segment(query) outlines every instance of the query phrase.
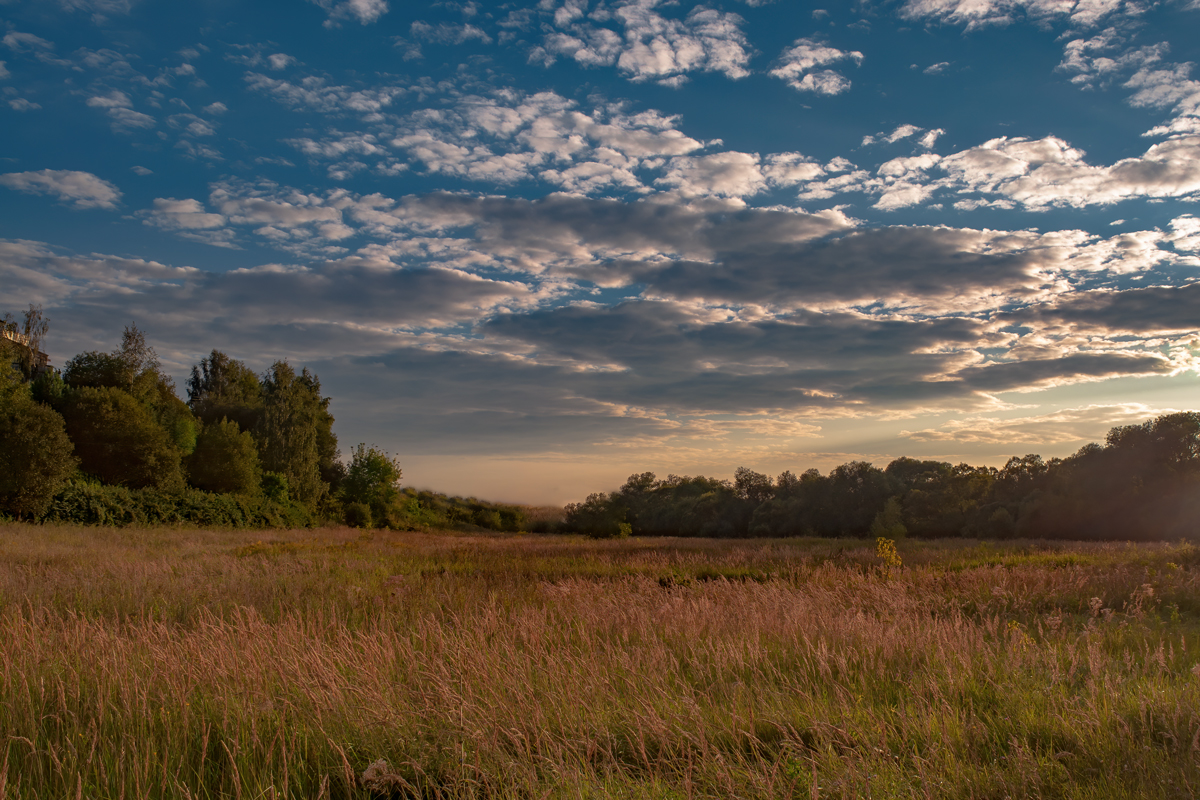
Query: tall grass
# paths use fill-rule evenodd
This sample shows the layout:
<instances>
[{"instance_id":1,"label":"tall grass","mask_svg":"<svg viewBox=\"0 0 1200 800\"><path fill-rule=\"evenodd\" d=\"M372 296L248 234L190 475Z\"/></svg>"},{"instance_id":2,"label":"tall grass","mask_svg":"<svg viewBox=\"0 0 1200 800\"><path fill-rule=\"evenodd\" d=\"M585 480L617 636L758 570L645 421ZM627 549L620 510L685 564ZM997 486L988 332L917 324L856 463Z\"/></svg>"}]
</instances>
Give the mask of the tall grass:
<instances>
[{"instance_id":1,"label":"tall grass","mask_svg":"<svg viewBox=\"0 0 1200 800\"><path fill-rule=\"evenodd\" d=\"M623 797L1187 797L1200 792L1200 555L1192 545L1069 545L900 542L900 568L882 569L873 541L584 540L565 537L362 534L348 530L273 532L266 542L247 532L98 529L0 526L0 798Z\"/></svg>"}]
</instances>

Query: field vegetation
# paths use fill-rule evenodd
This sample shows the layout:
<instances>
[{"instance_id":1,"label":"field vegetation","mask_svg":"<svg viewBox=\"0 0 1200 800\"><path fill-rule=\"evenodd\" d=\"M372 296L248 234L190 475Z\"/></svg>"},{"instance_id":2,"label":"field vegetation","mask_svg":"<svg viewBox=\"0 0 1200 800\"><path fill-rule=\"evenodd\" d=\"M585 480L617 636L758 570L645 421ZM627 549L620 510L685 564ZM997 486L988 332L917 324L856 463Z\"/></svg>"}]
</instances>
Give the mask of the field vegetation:
<instances>
[{"instance_id":1,"label":"field vegetation","mask_svg":"<svg viewBox=\"0 0 1200 800\"><path fill-rule=\"evenodd\" d=\"M268 532L9 524L0 528L0 798L608 798L1018 798L1166 798L1195 796L1200 790L1200 552L1191 543L1085 543L1031 541L634 538L305 529Z\"/></svg>"}]
</instances>

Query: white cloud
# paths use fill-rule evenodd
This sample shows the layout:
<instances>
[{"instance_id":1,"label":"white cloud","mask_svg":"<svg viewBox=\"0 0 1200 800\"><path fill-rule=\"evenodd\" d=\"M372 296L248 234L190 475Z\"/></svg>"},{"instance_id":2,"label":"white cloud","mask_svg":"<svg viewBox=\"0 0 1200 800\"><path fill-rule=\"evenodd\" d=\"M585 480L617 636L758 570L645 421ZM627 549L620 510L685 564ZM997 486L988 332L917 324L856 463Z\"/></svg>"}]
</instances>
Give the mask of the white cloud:
<instances>
[{"instance_id":1,"label":"white cloud","mask_svg":"<svg viewBox=\"0 0 1200 800\"><path fill-rule=\"evenodd\" d=\"M169 230L185 230L210 229L225 226L226 218L220 214L208 213L200 202L193 199L155 198L153 210L148 213L146 223Z\"/></svg>"},{"instance_id":2,"label":"white cloud","mask_svg":"<svg viewBox=\"0 0 1200 800\"><path fill-rule=\"evenodd\" d=\"M471 40L476 40L486 44L491 43L492 39L486 32L474 25L466 24L441 23L434 25L421 21L414 21L411 26L411 33L414 37L428 41L443 44L462 44Z\"/></svg>"},{"instance_id":3,"label":"white cloud","mask_svg":"<svg viewBox=\"0 0 1200 800\"><path fill-rule=\"evenodd\" d=\"M124 133L132 132L133 130L150 128L156 126L156 121L152 116L133 110L131 100L128 95L118 90L112 90L109 94L91 96L87 101L87 106L104 109L110 119L110 123L114 131Z\"/></svg>"},{"instance_id":4,"label":"white cloud","mask_svg":"<svg viewBox=\"0 0 1200 800\"><path fill-rule=\"evenodd\" d=\"M922 70L924 74L933 75L939 74L944 71L950 66L950 62L939 62L929 66Z\"/></svg>"},{"instance_id":5,"label":"white cloud","mask_svg":"<svg viewBox=\"0 0 1200 800\"><path fill-rule=\"evenodd\" d=\"M6 79L10 77L11 75L10 71L6 67L6 62L0 60L0 80Z\"/></svg>"},{"instance_id":6,"label":"white cloud","mask_svg":"<svg viewBox=\"0 0 1200 800\"><path fill-rule=\"evenodd\" d=\"M328 85L324 78L313 76L304 77L297 83L274 79L260 73L249 72L244 78L249 88L269 94L284 104L296 107L302 107L328 114L375 114L390 106L395 99L407 93L407 88L400 86L387 86L358 90L339 85Z\"/></svg>"},{"instance_id":7,"label":"white cloud","mask_svg":"<svg viewBox=\"0 0 1200 800\"><path fill-rule=\"evenodd\" d=\"M835 96L850 89L852 83L837 72L818 68L843 61L851 60L860 64L864 55L857 51L843 51L811 38L801 38L781 54L778 66L770 71L771 75L785 81L794 89Z\"/></svg>"},{"instance_id":8,"label":"white cloud","mask_svg":"<svg viewBox=\"0 0 1200 800\"><path fill-rule=\"evenodd\" d=\"M130 168L134 173L140 176L146 176L154 173L153 171L143 166L134 166Z\"/></svg>"},{"instance_id":9,"label":"white cloud","mask_svg":"<svg viewBox=\"0 0 1200 800\"><path fill-rule=\"evenodd\" d=\"M531 51L530 62L549 65L559 56L568 56L584 66L613 66L635 82L654 80L667 85L679 86L678 79L691 72L718 72L735 79L748 76L749 46L741 27L744 21L740 16L700 6L693 8L684 19L666 17L660 11L673 5L662 0L619 0L610 8L602 8L585 17L587 3L567 0L556 7L553 2L542 4L544 10L553 12L554 25L559 29L547 32L541 46ZM620 27L621 33L603 25L606 21Z\"/></svg>"},{"instance_id":10,"label":"white cloud","mask_svg":"<svg viewBox=\"0 0 1200 800\"><path fill-rule=\"evenodd\" d=\"M203 112L212 115L218 115L226 113L228 110L227 106L223 103L218 101L208 105L202 109Z\"/></svg>"},{"instance_id":11,"label":"white cloud","mask_svg":"<svg viewBox=\"0 0 1200 800\"><path fill-rule=\"evenodd\" d=\"M24 98L15 98L9 100L8 103L10 107L17 111L22 112L40 109L41 105L28 100Z\"/></svg>"},{"instance_id":12,"label":"white cloud","mask_svg":"<svg viewBox=\"0 0 1200 800\"><path fill-rule=\"evenodd\" d=\"M62 202L78 209L100 208L115 209L122 194L116 186L88 172L44 169L34 172L9 173L0 176L0 185L28 193L55 196Z\"/></svg>"},{"instance_id":13,"label":"white cloud","mask_svg":"<svg viewBox=\"0 0 1200 800\"><path fill-rule=\"evenodd\" d=\"M1076 442L1081 444L1101 439L1112 426L1137 424L1157 414L1168 413L1169 410L1157 409L1138 403L1114 405L1094 405L1063 409L1046 414L1011 418L992 416L976 416L950 421L937 428L914 431L900 431L902 437L925 442L964 442L997 445L1021 444L1046 445Z\"/></svg>"},{"instance_id":14,"label":"white cloud","mask_svg":"<svg viewBox=\"0 0 1200 800\"><path fill-rule=\"evenodd\" d=\"M675 188L685 197L700 196L741 197L757 193L765 188L766 180L758 165L758 155L731 151L701 157L681 157L673 159L665 175L655 183Z\"/></svg>"},{"instance_id":15,"label":"white cloud","mask_svg":"<svg viewBox=\"0 0 1200 800\"><path fill-rule=\"evenodd\" d=\"M53 43L36 35L17 31L9 31L0 41L6 46L17 52L27 52L37 50L53 50Z\"/></svg>"},{"instance_id":16,"label":"white cloud","mask_svg":"<svg viewBox=\"0 0 1200 800\"><path fill-rule=\"evenodd\" d=\"M1008 25L1023 17L1036 22L1061 19L1082 27L1094 27L1104 20L1114 16L1137 16L1145 10L1141 4L1124 0L908 0L901 10L901 16L911 19L932 19L945 23L965 26L969 30L990 25Z\"/></svg>"},{"instance_id":17,"label":"white cloud","mask_svg":"<svg viewBox=\"0 0 1200 800\"><path fill-rule=\"evenodd\" d=\"M388 12L389 8L386 0L324 0L309 0L328 12L329 17L324 24L327 27L337 27L343 19L354 19L363 25L371 24Z\"/></svg>"},{"instance_id":18,"label":"white cloud","mask_svg":"<svg viewBox=\"0 0 1200 800\"><path fill-rule=\"evenodd\" d=\"M289 55L282 53L268 55L267 59L270 69L278 71L285 69L290 66L297 63L297 59Z\"/></svg>"},{"instance_id":19,"label":"white cloud","mask_svg":"<svg viewBox=\"0 0 1200 800\"><path fill-rule=\"evenodd\" d=\"M944 129L938 128L927 131L917 142L923 147L927 149L933 148L938 138L945 132Z\"/></svg>"}]
</instances>

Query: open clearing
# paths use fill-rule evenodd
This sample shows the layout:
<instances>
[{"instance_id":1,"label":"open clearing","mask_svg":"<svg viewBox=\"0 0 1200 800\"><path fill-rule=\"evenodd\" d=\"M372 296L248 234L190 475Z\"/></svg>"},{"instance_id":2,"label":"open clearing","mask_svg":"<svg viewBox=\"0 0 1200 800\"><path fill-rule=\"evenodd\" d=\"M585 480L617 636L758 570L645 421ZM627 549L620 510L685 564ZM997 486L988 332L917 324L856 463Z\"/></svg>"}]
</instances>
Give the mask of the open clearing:
<instances>
[{"instance_id":1,"label":"open clearing","mask_svg":"<svg viewBox=\"0 0 1200 800\"><path fill-rule=\"evenodd\" d=\"M633 797L980 797L1185 797L1200 794L1200 551L1192 544L899 542L902 567L885 568L873 541L644 539L597 541L562 536L395 533L331 529L249 532L0 525L0 798Z\"/></svg>"}]
</instances>

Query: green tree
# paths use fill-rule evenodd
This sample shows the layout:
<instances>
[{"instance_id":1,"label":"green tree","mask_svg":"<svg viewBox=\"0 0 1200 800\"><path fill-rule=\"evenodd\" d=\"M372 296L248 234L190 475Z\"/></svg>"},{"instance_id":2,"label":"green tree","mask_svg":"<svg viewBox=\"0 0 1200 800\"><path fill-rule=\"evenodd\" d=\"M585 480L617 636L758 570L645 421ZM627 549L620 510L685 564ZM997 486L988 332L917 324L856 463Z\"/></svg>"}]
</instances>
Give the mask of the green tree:
<instances>
[{"instance_id":1,"label":"green tree","mask_svg":"<svg viewBox=\"0 0 1200 800\"><path fill-rule=\"evenodd\" d=\"M568 529L583 533L593 538L611 538L627 536L631 533L630 525L625 522L626 509L619 501L618 495L611 496L605 493L593 493L586 498L584 502L567 504L565 524Z\"/></svg>"},{"instance_id":2,"label":"green tree","mask_svg":"<svg viewBox=\"0 0 1200 800\"><path fill-rule=\"evenodd\" d=\"M328 484L322 479L320 469L319 429L324 411L320 397L311 390L315 378L305 370L300 377L286 361L275 362L264 375L262 381L264 405L262 421L255 432L263 468L286 476L292 498L313 510L328 490Z\"/></svg>"},{"instance_id":3,"label":"green tree","mask_svg":"<svg viewBox=\"0 0 1200 800\"><path fill-rule=\"evenodd\" d=\"M0 327L12 334L16 334L20 341L20 345L10 344L6 340L4 349L8 356L5 361L14 361L26 381L32 380L46 363L46 359L40 348L43 340L49 329L49 320L44 316L41 306L30 304L20 323L10 314L6 314L0 321Z\"/></svg>"},{"instance_id":4,"label":"green tree","mask_svg":"<svg viewBox=\"0 0 1200 800\"><path fill-rule=\"evenodd\" d=\"M360 443L353 452L351 462L341 483L341 493L346 505L346 518L348 524L367 527L371 520L378 524L389 522L393 509L400 497L399 484L402 474L398 461L379 449ZM369 515L363 513L362 506L369 510Z\"/></svg>"},{"instance_id":5,"label":"green tree","mask_svg":"<svg viewBox=\"0 0 1200 800\"><path fill-rule=\"evenodd\" d=\"M67 432L75 446L82 470L106 483L123 485L133 488L153 487L168 491L178 491L184 487L181 465L181 453L147 407L126 391L112 387L83 387L69 392L65 397L62 410Z\"/></svg>"},{"instance_id":6,"label":"green tree","mask_svg":"<svg viewBox=\"0 0 1200 800\"><path fill-rule=\"evenodd\" d=\"M234 359L222 352L214 349L209 356L201 359L200 363L192 368L191 375L187 382L188 403L195 415L205 424L213 423L225 418L237 423L243 431L250 432L255 430L261 422L263 407L262 387L256 374L242 362Z\"/></svg>"},{"instance_id":7,"label":"green tree","mask_svg":"<svg viewBox=\"0 0 1200 800\"><path fill-rule=\"evenodd\" d=\"M209 492L249 495L258 494L261 490L262 472L255 443L251 435L240 430L237 424L226 419L204 426L199 435L194 452L186 460L189 482L195 487Z\"/></svg>"},{"instance_id":8,"label":"green tree","mask_svg":"<svg viewBox=\"0 0 1200 800\"><path fill-rule=\"evenodd\" d=\"M163 373L155 351L147 345L144 334L134 323L124 329L120 347L110 353L91 351L79 354L68 361L64 370L64 381L70 389L95 388L114 388L126 392L144 406L182 458L194 451L199 425L191 411L176 395L173 379Z\"/></svg>"},{"instance_id":9,"label":"green tree","mask_svg":"<svg viewBox=\"0 0 1200 800\"><path fill-rule=\"evenodd\" d=\"M0 359L0 508L20 518L35 518L41 515L76 467L72 444L67 435L62 417L52 409L33 401L28 388L8 361Z\"/></svg>"}]
</instances>

